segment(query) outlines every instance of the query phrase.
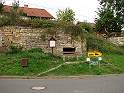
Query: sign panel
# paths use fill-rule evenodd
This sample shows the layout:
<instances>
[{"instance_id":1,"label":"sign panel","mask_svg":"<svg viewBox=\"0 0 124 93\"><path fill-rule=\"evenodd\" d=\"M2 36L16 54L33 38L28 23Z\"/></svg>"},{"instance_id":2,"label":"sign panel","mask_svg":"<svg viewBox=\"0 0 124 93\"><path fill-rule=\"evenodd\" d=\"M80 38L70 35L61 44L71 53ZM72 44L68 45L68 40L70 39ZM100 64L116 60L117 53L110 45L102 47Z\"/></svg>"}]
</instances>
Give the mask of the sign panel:
<instances>
[{"instance_id":1,"label":"sign panel","mask_svg":"<svg viewBox=\"0 0 124 93\"><path fill-rule=\"evenodd\" d=\"M90 58L87 58L86 61L90 61Z\"/></svg>"},{"instance_id":2,"label":"sign panel","mask_svg":"<svg viewBox=\"0 0 124 93\"><path fill-rule=\"evenodd\" d=\"M101 61L102 59L102 57L98 57L98 60Z\"/></svg>"},{"instance_id":3,"label":"sign panel","mask_svg":"<svg viewBox=\"0 0 124 93\"><path fill-rule=\"evenodd\" d=\"M97 51L91 51L93 52L88 52L88 57L98 57L102 56L102 53Z\"/></svg>"},{"instance_id":4,"label":"sign panel","mask_svg":"<svg viewBox=\"0 0 124 93\"><path fill-rule=\"evenodd\" d=\"M97 61L91 61L90 65L98 65L99 62Z\"/></svg>"},{"instance_id":5,"label":"sign panel","mask_svg":"<svg viewBox=\"0 0 124 93\"><path fill-rule=\"evenodd\" d=\"M50 47L55 47L55 41L50 41Z\"/></svg>"}]
</instances>

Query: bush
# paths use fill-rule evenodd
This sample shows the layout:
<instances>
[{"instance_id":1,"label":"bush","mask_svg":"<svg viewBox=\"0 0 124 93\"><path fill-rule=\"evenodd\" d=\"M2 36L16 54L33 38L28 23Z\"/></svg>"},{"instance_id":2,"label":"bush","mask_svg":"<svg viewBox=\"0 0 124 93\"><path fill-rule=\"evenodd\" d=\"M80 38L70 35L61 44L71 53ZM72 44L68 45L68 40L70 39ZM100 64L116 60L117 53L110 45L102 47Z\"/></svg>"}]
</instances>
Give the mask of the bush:
<instances>
[{"instance_id":1,"label":"bush","mask_svg":"<svg viewBox=\"0 0 124 93\"><path fill-rule=\"evenodd\" d=\"M8 52L7 53L11 54L15 54L21 52L22 51L22 47L19 46L19 47L13 45L11 46L10 47L10 48Z\"/></svg>"},{"instance_id":2,"label":"bush","mask_svg":"<svg viewBox=\"0 0 124 93\"><path fill-rule=\"evenodd\" d=\"M10 25L10 20L6 15L5 17L4 15L0 17L0 26L5 26Z\"/></svg>"},{"instance_id":3,"label":"bush","mask_svg":"<svg viewBox=\"0 0 124 93\"><path fill-rule=\"evenodd\" d=\"M28 18L30 19L22 19L22 17L15 18L14 20L10 17L14 17L12 16L8 15L10 14L5 15L7 14L0 16L0 26L14 25L19 26L31 27L40 28L49 28L58 26L58 22L57 21L49 20L42 20L37 18L33 19Z\"/></svg>"},{"instance_id":4,"label":"bush","mask_svg":"<svg viewBox=\"0 0 124 93\"><path fill-rule=\"evenodd\" d=\"M40 48L33 48L29 50L28 51L28 52L32 52L32 53L36 52L40 52L43 53L42 49Z\"/></svg>"},{"instance_id":5,"label":"bush","mask_svg":"<svg viewBox=\"0 0 124 93\"><path fill-rule=\"evenodd\" d=\"M87 43L87 50L96 50L100 51L104 53L113 53L120 54L124 54L123 51L123 49L113 44L105 39L101 37L97 37L95 34L91 34L89 33L84 37L86 37Z\"/></svg>"},{"instance_id":6,"label":"bush","mask_svg":"<svg viewBox=\"0 0 124 93\"><path fill-rule=\"evenodd\" d=\"M29 27L31 22L31 20L27 19L23 19L19 18L17 22L16 20L16 25L19 26Z\"/></svg>"},{"instance_id":7,"label":"bush","mask_svg":"<svg viewBox=\"0 0 124 93\"><path fill-rule=\"evenodd\" d=\"M46 28L55 27L57 26L57 22L50 20L42 20L36 19L32 19L31 22L31 26L34 27Z\"/></svg>"}]
</instances>

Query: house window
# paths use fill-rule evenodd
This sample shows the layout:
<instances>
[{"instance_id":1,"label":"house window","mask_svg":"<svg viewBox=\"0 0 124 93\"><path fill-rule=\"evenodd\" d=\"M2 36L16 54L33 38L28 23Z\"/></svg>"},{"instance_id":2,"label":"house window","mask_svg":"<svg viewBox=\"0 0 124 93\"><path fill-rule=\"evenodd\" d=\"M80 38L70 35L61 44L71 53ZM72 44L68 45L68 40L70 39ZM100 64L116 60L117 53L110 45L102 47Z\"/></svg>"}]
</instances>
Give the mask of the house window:
<instances>
[{"instance_id":1,"label":"house window","mask_svg":"<svg viewBox=\"0 0 124 93\"><path fill-rule=\"evenodd\" d=\"M64 48L63 49L63 54L74 54L76 49L77 48L71 47L66 47Z\"/></svg>"}]
</instances>

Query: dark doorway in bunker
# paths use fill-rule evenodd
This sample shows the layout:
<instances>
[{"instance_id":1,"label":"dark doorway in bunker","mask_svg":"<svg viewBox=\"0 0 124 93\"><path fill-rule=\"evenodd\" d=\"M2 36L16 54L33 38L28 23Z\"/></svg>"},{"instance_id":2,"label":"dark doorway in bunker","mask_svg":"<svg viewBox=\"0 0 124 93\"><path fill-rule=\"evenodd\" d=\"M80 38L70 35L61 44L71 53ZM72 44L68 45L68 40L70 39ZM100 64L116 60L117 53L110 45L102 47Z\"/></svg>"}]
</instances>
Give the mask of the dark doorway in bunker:
<instances>
[{"instance_id":1,"label":"dark doorway in bunker","mask_svg":"<svg viewBox=\"0 0 124 93\"><path fill-rule=\"evenodd\" d=\"M76 50L76 48L74 47L64 47L63 50L63 54L74 54Z\"/></svg>"}]
</instances>

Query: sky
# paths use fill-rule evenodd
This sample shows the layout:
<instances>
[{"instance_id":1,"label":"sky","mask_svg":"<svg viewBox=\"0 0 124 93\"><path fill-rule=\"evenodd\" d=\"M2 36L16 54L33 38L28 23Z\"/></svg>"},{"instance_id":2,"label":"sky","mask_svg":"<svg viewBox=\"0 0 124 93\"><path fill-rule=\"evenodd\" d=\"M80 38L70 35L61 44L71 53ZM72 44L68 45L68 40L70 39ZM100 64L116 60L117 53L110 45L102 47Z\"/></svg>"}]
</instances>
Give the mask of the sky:
<instances>
[{"instance_id":1,"label":"sky","mask_svg":"<svg viewBox=\"0 0 124 93\"><path fill-rule=\"evenodd\" d=\"M99 6L99 4L98 0L19 0L20 4L20 6L24 6L24 4L26 4L31 8L38 8L45 9L56 18L56 13L60 8L60 10L64 10L65 8L69 8L73 9L74 13L75 11L76 17L75 15L76 21L82 21L82 22L84 21L93 23L95 19L97 16L96 12ZM15 0L5 0L5 4L8 5L12 5L12 2Z\"/></svg>"}]
</instances>

